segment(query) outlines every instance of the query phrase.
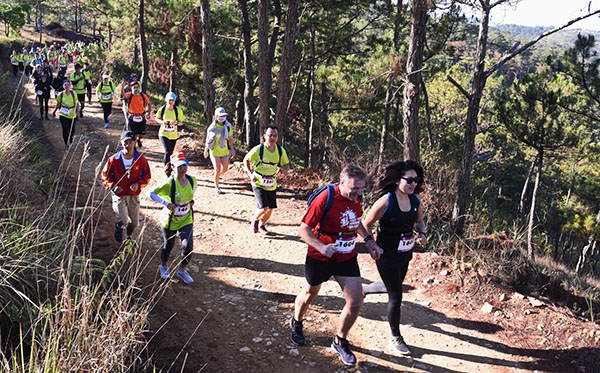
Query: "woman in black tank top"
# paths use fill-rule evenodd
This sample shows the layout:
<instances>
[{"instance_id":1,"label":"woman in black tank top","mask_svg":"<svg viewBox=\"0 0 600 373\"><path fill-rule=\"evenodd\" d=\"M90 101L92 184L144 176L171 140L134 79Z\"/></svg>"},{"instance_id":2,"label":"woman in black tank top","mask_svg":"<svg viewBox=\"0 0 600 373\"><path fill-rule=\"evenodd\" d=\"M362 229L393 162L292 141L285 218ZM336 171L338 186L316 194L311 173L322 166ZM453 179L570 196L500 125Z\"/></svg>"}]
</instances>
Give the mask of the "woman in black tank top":
<instances>
[{"instance_id":1,"label":"woman in black tank top","mask_svg":"<svg viewBox=\"0 0 600 373\"><path fill-rule=\"evenodd\" d=\"M412 249L417 242L423 246L427 244L426 230L421 203L417 195L422 190L423 178L423 168L414 161L398 161L386 166L376 182L374 190L376 200L363 223L371 234L371 228L375 222L379 220L376 242L384 250L377 262L378 271L386 288L388 295L387 316L392 335L391 344L402 356L411 354L400 333L400 324L402 293L402 284L407 272L409 263L412 258Z\"/></svg>"}]
</instances>

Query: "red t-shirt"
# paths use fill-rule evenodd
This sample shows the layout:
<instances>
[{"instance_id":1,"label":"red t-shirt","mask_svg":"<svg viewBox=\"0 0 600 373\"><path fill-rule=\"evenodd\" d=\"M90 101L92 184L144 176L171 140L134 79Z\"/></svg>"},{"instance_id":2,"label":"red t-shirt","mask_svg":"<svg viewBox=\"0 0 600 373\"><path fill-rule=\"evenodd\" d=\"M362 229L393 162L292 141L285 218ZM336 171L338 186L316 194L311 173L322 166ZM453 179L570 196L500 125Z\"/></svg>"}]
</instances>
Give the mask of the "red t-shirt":
<instances>
[{"instance_id":1,"label":"red t-shirt","mask_svg":"<svg viewBox=\"0 0 600 373\"><path fill-rule=\"evenodd\" d=\"M334 243L340 236L344 239L349 239L356 238L356 232L360 224L362 216L362 206L360 200L352 201L342 196L339 190L339 184L334 187L334 198L332 206L322 221L322 218L328 194L327 189L320 193L312 202L302 220L302 222L313 228L313 232L324 244ZM343 262L357 255L356 248L348 253L336 253L330 258L323 255L313 247L308 246L308 255L313 258L322 261L330 261Z\"/></svg>"}]
</instances>

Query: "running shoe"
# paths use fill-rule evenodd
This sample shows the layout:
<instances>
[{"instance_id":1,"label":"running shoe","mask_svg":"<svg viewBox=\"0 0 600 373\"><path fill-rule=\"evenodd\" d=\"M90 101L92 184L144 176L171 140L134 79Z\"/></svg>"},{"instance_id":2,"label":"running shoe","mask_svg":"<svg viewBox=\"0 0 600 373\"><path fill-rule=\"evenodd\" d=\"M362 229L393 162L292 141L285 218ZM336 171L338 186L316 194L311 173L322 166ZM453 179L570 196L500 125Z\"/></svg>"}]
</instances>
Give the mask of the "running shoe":
<instances>
[{"instance_id":1,"label":"running shoe","mask_svg":"<svg viewBox=\"0 0 600 373\"><path fill-rule=\"evenodd\" d=\"M161 278L164 279L169 279L170 277L169 270L168 266L164 265L160 265L159 267L160 273Z\"/></svg>"},{"instance_id":2,"label":"running shoe","mask_svg":"<svg viewBox=\"0 0 600 373\"><path fill-rule=\"evenodd\" d=\"M303 333L303 325L302 321L296 321L294 317L291 317L290 319L291 337L291 341L296 345L301 346L305 345L305 337Z\"/></svg>"},{"instance_id":3,"label":"running shoe","mask_svg":"<svg viewBox=\"0 0 600 373\"><path fill-rule=\"evenodd\" d=\"M251 225L254 233L258 233L259 231L259 222L257 221L253 221Z\"/></svg>"},{"instance_id":4,"label":"running shoe","mask_svg":"<svg viewBox=\"0 0 600 373\"><path fill-rule=\"evenodd\" d=\"M115 225L115 229L114 236L115 240L120 243L123 239L123 226L122 222L117 222Z\"/></svg>"},{"instance_id":5,"label":"running shoe","mask_svg":"<svg viewBox=\"0 0 600 373\"><path fill-rule=\"evenodd\" d=\"M402 336L392 336L392 340L391 338L390 343L401 355L411 355L411 351L408 348Z\"/></svg>"},{"instance_id":6,"label":"running shoe","mask_svg":"<svg viewBox=\"0 0 600 373\"><path fill-rule=\"evenodd\" d=\"M219 188L215 188L216 194L219 195L224 194L224 192Z\"/></svg>"},{"instance_id":7,"label":"running shoe","mask_svg":"<svg viewBox=\"0 0 600 373\"><path fill-rule=\"evenodd\" d=\"M261 224L258 229L258 231L262 234L263 234L267 235L271 233L265 226L264 224Z\"/></svg>"},{"instance_id":8,"label":"running shoe","mask_svg":"<svg viewBox=\"0 0 600 373\"><path fill-rule=\"evenodd\" d=\"M355 356L350 349L350 344L345 338L335 337L331 345L332 350L337 353L342 361L346 365L355 365L357 361ZM336 338L338 342L339 340L339 345L336 341Z\"/></svg>"},{"instance_id":9,"label":"running shoe","mask_svg":"<svg viewBox=\"0 0 600 373\"><path fill-rule=\"evenodd\" d=\"M109 124L107 121L104 125L105 130L107 128L109 128Z\"/></svg>"},{"instance_id":10,"label":"running shoe","mask_svg":"<svg viewBox=\"0 0 600 373\"><path fill-rule=\"evenodd\" d=\"M142 148L142 143L140 139L138 139L137 142L137 146L140 148Z\"/></svg>"},{"instance_id":11,"label":"running shoe","mask_svg":"<svg viewBox=\"0 0 600 373\"><path fill-rule=\"evenodd\" d=\"M189 275L188 271L183 269L179 269L177 272L177 275L184 283L189 284L193 283L194 282L193 278Z\"/></svg>"}]
</instances>

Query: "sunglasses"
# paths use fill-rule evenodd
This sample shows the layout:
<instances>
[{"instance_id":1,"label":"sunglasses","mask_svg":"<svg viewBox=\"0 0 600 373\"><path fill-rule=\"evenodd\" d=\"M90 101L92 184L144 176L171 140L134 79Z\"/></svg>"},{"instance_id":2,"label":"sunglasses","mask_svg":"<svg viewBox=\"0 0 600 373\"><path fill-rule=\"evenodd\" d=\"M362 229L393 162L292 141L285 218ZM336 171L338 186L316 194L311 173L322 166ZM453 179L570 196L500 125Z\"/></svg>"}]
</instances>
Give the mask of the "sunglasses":
<instances>
[{"instance_id":1,"label":"sunglasses","mask_svg":"<svg viewBox=\"0 0 600 373\"><path fill-rule=\"evenodd\" d=\"M407 184L411 184L413 183L417 184L419 183L421 179L418 177L402 177L400 178L405 180Z\"/></svg>"}]
</instances>

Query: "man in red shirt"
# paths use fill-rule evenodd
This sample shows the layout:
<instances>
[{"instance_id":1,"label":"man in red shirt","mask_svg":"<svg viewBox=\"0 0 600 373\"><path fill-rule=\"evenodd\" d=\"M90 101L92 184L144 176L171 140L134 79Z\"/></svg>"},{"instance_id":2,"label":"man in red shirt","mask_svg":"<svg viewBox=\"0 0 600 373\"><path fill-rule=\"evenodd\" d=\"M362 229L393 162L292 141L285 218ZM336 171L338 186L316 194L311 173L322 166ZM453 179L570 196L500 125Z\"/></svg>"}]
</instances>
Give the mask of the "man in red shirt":
<instances>
[{"instance_id":1,"label":"man in red shirt","mask_svg":"<svg viewBox=\"0 0 600 373\"><path fill-rule=\"evenodd\" d=\"M124 132L121 137L121 142L123 149L119 151L114 155L109 158L102 172L102 182L106 189L108 189L112 195L112 206L116 216L117 222L115 226L115 240L120 243L123 239L123 227L126 227L126 238L130 239L139 221L139 213L140 207L139 196L141 189L147 185L151 178L151 173L149 165L145 157L136 151L135 144L135 135L131 132Z\"/></svg>"},{"instance_id":2,"label":"man in red shirt","mask_svg":"<svg viewBox=\"0 0 600 373\"><path fill-rule=\"evenodd\" d=\"M302 329L302 322L310 304L317 297L322 283L333 276L342 289L346 303L341 313L336 335L333 340L331 347L340 357L345 365L356 365L356 358L350 349L349 343L346 339L348 333L358 316L363 304L363 294L356 248L357 233L363 237L373 258L377 258L381 250L366 230L362 223L362 212L361 195L366 183L367 175L360 167L349 165L342 170L339 183L333 187L333 202L329 209L325 211L330 188L326 189L314 198L302 220L299 232L300 238L309 245L305 265L306 287L296 296L294 316L290 320L292 342L297 345L305 345L305 339Z\"/></svg>"}]
</instances>

